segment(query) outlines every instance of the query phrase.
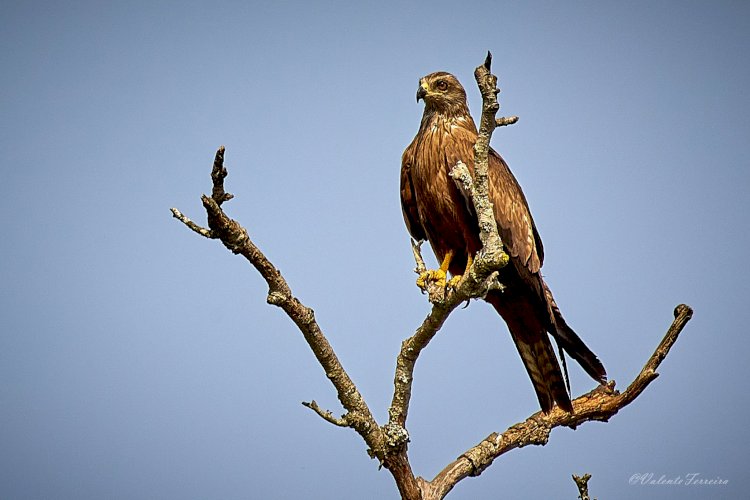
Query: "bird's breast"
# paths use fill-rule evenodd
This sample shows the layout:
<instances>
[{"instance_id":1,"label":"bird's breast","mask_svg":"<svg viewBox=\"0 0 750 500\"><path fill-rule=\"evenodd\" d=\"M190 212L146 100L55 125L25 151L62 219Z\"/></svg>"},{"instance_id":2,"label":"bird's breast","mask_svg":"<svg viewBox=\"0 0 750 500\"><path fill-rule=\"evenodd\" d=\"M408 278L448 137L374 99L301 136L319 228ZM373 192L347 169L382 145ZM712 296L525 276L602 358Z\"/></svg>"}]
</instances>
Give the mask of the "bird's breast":
<instances>
[{"instance_id":1,"label":"bird's breast","mask_svg":"<svg viewBox=\"0 0 750 500\"><path fill-rule=\"evenodd\" d=\"M476 246L474 240L478 240L478 235L473 229L475 225L467 208L466 202L449 173L453 165L449 165L449 155L446 148L472 151L472 148L458 147L457 141L462 140L453 133L457 126L448 122L436 122L425 127L421 130L416 144L411 169L412 180L420 221L425 229L429 240L438 258L442 258L448 250L453 250L454 254L463 254ZM472 160L467 158L462 160L468 164Z\"/></svg>"}]
</instances>

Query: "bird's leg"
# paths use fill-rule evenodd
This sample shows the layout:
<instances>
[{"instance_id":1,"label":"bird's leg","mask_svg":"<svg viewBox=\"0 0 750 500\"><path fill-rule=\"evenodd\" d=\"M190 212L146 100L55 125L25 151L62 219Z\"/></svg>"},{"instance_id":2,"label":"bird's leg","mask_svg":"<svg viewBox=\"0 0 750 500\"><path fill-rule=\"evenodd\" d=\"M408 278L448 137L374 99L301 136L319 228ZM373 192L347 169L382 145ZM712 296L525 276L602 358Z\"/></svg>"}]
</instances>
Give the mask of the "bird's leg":
<instances>
[{"instance_id":1,"label":"bird's leg","mask_svg":"<svg viewBox=\"0 0 750 500\"><path fill-rule=\"evenodd\" d=\"M427 291L429 281L435 282L440 287L444 288L447 284L447 274L453 255L453 251L449 250L445 256L441 264L439 269L423 271L416 281L417 286L424 291Z\"/></svg>"},{"instance_id":2,"label":"bird's leg","mask_svg":"<svg viewBox=\"0 0 750 500\"><path fill-rule=\"evenodd\" d=\"M447 284L447 287L451 288L455 288L463 276L468 273L473 263L473 259L470 252L467 257L467 261L464 273L460 275L453 276Z\"/></svg>"}]
</instances>

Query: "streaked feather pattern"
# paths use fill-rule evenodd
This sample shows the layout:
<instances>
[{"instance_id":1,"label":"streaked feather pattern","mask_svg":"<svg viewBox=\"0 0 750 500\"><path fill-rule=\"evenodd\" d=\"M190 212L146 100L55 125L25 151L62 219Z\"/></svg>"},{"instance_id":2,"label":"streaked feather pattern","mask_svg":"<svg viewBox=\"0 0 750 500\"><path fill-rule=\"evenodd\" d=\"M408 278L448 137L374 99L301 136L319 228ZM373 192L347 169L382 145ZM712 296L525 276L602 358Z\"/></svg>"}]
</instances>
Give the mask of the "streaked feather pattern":
<instances>
[{"instance_id":1,"label":"streaked feather pattern","mask_svg":"<svg viewBox=\"0 0 750 500\"><path fill-rule=\"evenodd\" d=\"M555 402L568 411L573 410L558 362L548 336L552 333L562 348L598 382L606 381L606 373L600 361L565 322L540 272L544 257L543 246L523 192L504 160L496 151L490 149L489 168L490 195L499 232L511 262L502 270L500 278L505 287L505 292L491 292L486 299L505 320L536 392L541 407L545 412L550 410ZM477 137L477 129L467 107L465 91L456 78L443 71L423 77L417 97L425 99L425 109L418 133L403 153L400 185L403 214L409 232L417 240L428 240L440 262L450 250L454 256L449 270L454 276L463 272L469 255L474 255L481 247L473 204L449 176L450 169L462 160L473 174L474 160L473 147Z\"/></svg>"}]
</instances>

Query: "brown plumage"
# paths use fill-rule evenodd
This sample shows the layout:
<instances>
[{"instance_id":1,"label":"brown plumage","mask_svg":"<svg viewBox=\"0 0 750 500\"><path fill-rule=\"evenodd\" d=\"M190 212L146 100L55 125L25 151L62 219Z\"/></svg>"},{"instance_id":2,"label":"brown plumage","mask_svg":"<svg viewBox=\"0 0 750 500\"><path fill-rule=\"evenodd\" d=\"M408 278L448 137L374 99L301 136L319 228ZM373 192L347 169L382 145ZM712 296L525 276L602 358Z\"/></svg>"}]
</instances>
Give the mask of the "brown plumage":
<instances>
[{"instance_id":1,"label":"brown plumage","mask_svg":"<svg viewBox=\"0 0 750 500\"><path fill-rule=\"evenodd\" d=\"M499 154L489 149L489 191L499 232L511 261L501 271L500 280L505 287L504 291L492 291L485 298L504 319L534 387L542 410L548 412L555 402L564 410L573 411L570 398L548 334L598 382L606 382L606 373L602 364L564 320L540 272L544 256L542 243L520 186ZM429 240L437 259L441 262L450 251L453 255L448 266L452 275L463 274L469 256L473 257L481 247L478 227L471 200L466 198L449 174L450 169L462 160L473 173L473 148L478 132L467 106L465 90L453 75L441 71L421 78L416 100L424 99L425 107L418 134L403 153L401 175L401 199L404 218L410 234L417 240Z\"/></svg>"}]
</instances>

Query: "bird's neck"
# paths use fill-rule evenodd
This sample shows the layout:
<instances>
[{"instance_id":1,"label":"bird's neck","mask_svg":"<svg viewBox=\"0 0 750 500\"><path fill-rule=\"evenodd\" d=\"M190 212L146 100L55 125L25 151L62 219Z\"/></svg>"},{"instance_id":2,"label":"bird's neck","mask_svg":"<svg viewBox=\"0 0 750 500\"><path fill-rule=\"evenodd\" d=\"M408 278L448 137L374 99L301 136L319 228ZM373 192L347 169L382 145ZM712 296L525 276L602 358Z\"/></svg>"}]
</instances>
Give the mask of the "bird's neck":
<instances>
[{"instance_id":1,"label":"bird's neck","mask_svg":"<svg viewBox=\"0 0 750 500\"><path fill-rule=\"evenodd\" d=\"M425 108L421 122L420 129L428 129L434 126L449 125L455 125L476 130L476 127L470 114L468 107L464 104L459 104L454 106L439 108L441 109L431 108Z\"/></svg>"}]
</instances>

